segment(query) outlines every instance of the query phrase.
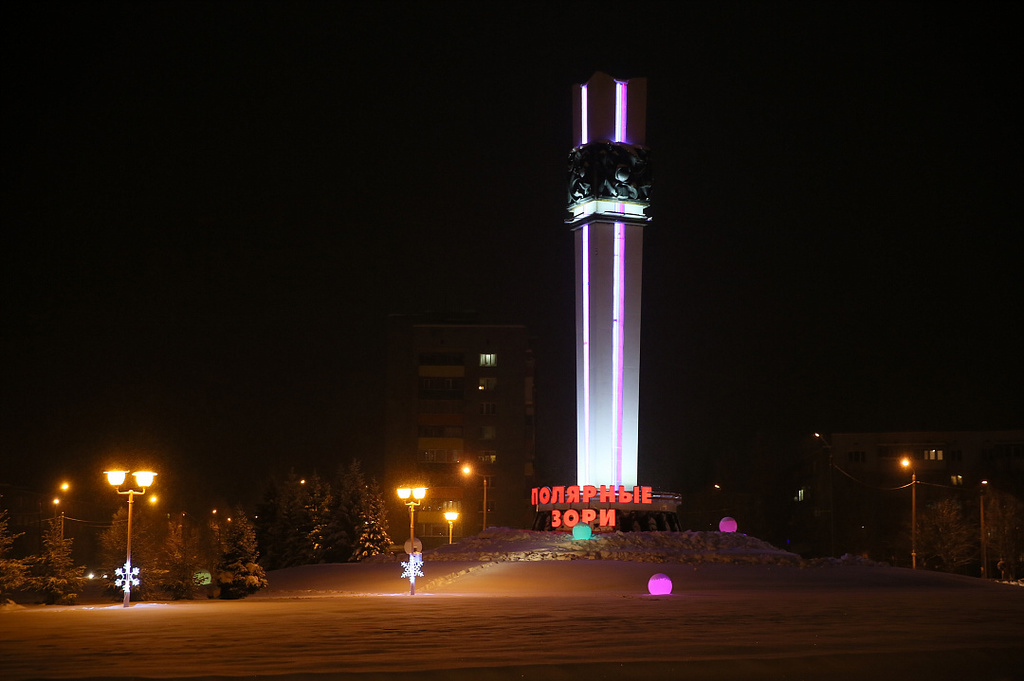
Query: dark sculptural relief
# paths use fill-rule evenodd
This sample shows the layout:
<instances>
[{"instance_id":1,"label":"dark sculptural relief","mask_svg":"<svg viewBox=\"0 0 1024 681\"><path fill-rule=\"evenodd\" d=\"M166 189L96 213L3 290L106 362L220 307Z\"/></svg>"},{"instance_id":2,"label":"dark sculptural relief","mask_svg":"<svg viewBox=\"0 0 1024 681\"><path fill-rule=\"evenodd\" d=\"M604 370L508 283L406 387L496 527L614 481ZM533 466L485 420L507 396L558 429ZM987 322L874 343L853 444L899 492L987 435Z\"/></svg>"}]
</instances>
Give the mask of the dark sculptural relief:
<instances>
[{"instance_id":1,"label":"dark sculptural relief","mask_svg":"<svg viewBox=\"0 0 1024 681\"><path fill-rule=\"evenodd\" d=\"M568 163L569 178L568 187L568 204L570 208L583 201L597 199L632 201L648 203L651 184L650 152L647 148L612 142L596 142L577 147L570 152Z\"/></svg>"}]
</instances>

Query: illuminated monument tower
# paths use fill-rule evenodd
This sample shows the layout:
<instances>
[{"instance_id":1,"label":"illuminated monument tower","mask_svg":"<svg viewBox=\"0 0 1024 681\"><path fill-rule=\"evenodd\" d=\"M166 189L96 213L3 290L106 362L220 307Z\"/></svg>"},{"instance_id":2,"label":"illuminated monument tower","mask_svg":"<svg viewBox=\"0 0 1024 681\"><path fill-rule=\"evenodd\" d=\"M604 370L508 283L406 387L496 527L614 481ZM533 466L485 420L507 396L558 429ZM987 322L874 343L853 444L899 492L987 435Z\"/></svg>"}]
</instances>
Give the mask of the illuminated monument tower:
<instances>
[{"instance_id":1,"label":"illuminated monument tower","mask_svg":"<svg viewBox=\"0 0 1024 681\"><path fill-rule=\"evenodd\" d=\"M533 530L572 531L574 538L588 538L593 527L600 531L679 531L677 509L682 496L638 483L638 424L643 227L651 220L644 213L649 204L651 169L645 137L646 79L616 80L604 73L595 73L586 84L574 86L574 147L569 156L568 217L575 241L577 366L577 484L531 489L531 502L536 508Z\"/></svg>"},{"instance_id":2,"label":"illuminated monument tower","mask_svg":"<svg viewBox=\"0 0 1024 681\"><path fill-rule=\"evenodd\" d=\"M574 86L574 147L569 155L568 221L575 238L577 369L577 484L634 487L637 483L638 418L643 227L651 219L643 213L649 204L651 169L645 139L646 78L618 80L598 71L585 84Z\"/></svg>"}]
</instances>

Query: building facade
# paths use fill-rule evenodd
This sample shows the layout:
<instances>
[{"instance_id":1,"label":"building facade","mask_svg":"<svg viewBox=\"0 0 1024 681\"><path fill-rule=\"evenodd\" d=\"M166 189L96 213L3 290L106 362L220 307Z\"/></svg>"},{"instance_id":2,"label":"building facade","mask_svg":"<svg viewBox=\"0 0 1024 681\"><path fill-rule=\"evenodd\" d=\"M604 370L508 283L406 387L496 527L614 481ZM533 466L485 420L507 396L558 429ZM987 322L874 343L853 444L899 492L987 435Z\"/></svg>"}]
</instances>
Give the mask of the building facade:
<instances>
[{"instance_id":1,"label":"building facade","mask_svg":"<svg viewBox=\"0 0 1024 681\"><path fill-rule=\"evenodd\" d=\"M529 491L533 483L535 453L533 359L526 327L519 325L477 324L470 318L431 318L394 315L389 320L385 462L386 494L394 501L390 520L392 539L401 544L408 538L409 516L393 490L401 486L422 486L428 488L427 496L415 512L416 535L427 549L447 541L449 528L444 512L453 510L460 514L452 529L455 537L479 533L485 526L484 488L486 483L486 526L528 527L532 519Z\"/></svg>"},{"instance_id":2,"label":"building facade","mask_svg":"<svg viewBox=\"0 0 1024 681\"><path fill-rule=\"evenodd\" d=\"M931 431L859 433L834 433L830 439L834 464L853 475L883 482L892 482L907 478L909 472L899 463L905 458L909 460L919 480L951 487L977 486L983 478L1004 479L1011 485L1024 473L1024 431L1013 430L1009 431Z\"/></svg>"},{"instance_id":3,"label":"building facade","mask_svg":"<svg viewBox=\"0 0 1024 681\"><path fill-rule=\"evenodd\" d=\"M996 431L926 431L835 433L821 439L826 443L816 461L814 484L807 490L818 524L819 541L819 554L830 544L836 554L860 554L897 565L908 565L911 561L910 519L915 513L920 523L934 505L947 500L957 504L967 522L976 529L975 539L979 542L983 523L989 535L998 528L995 518L990 517L986 525L982 519L981 504L988 497L1024 499L1024 430L1000 430ZM963 568L967 574L977 574L977 566ZM932 566L923 555L919 565Z\"/></svg>"}]
</instances>

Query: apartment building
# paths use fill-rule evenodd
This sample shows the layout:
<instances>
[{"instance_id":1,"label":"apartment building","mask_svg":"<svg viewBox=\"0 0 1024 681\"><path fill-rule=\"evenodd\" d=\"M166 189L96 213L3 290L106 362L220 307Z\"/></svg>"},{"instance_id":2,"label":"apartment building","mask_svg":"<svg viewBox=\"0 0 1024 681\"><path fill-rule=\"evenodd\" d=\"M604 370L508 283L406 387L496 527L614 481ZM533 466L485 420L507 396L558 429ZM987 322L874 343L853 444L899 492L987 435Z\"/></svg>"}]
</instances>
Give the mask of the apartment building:
<instances>
[{"instance_id":1,"label":"apartment building","mask_svg":"<svg viewBox=\"0 0 1024 681\"><path fill-rule=\"evenodd\" d=\"M533 484L535 455L533 360L526 328L521 325L477 324L472 315L442 317L394 315L389 319L385 462L386 494L394 501L390 516L392 539L401 544L408 538L409 512L393 490L401 486L424 486L428 495L416 509L415 532L428 548L447 541L449 531L446 510L460 513L452 528L454 536L474 535L487 526L528 527L532 519L529 491Z\"/></svg>"}]
</instances>

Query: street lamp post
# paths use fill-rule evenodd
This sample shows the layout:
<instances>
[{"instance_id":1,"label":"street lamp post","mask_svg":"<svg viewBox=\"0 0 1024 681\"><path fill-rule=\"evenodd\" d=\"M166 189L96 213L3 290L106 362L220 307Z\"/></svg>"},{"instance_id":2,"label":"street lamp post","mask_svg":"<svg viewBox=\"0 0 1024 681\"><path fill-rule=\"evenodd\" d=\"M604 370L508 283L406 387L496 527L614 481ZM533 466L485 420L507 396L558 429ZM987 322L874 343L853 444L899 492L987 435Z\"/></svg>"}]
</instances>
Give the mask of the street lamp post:
<instances>
[{"instance_id":1,"label":"street lamp post","mask_svg":"<svg viewBox=\"0 0 1024 681\"><path fill-rule=\"evenodd\" d=\"M64 540L65 518L65 511L62 506L60 516L61 522L60 526L61 530L61 539ZM70 488L70 484L67 482L63 482L60 487L62 493L67 494ZM54 502L56 504L60 504L61 499L55 497Z\"/></svg>"},{"instance_id":2,"label":"street lamp post","mask_svg":"<svg viewBox=\"0 0 1024 681\"><path fill-rule=\"evenodd\" d=\"M147 487L151 486L157 474L149 471L137 471L132 473L136 483L141 489L137 490L133 489L123 491L119 488L125 481L128 471L106 471L108 483L115 487L118 494L128 495L128 507L126 551L126 564L115 572L121 577L117 581L124 591L123 607L129 607L131 586L140 584L137 576L139 572L138 567L133 568L131 564L131 530L133 499L134 495L144 495Z\"/></svg>"},{"instance_id":3,"label":"street lamp post","mask_svg":"<svg viewBox=\"0 0 1024 681\"><path fill-rule=\"evenodd\" d=\"M910 458L905 458L901 460L902 467L911 469L912 477L911 485L912 493L912 568L916 570L916 559L917 555L916 548L916 537L917 533L916 520L916 472L912 466Z\"/></svg>"},{"instance_id":4,"label":"street lamp post","mask_svg":"<svg viewBox=\"0 0 1024 681\"><path fill-rule=\"evenodd\" d=\"M459 513L454 511L449 511L444 513L444 518L448 521L449 527L449 544L453 543L453 525L455 520L459 517Z\"/></svg>"},{"instance_id":5,"label":"street lamp post","mask_svg":"<svg viewBox=\"0 0 1024 681\"><path fill-rule=\"evenodd\" d=\"M985 527L984 504L985 497L984 493L987 488L988 480L982 480L980 491L980 526L981 534L980 538L981 556L981 578L987 578L987 540Z\"/></svg>"},{"instance_id":6,"label":"street lamp post","mask_svg":"<svg viewBox=\"0 0 1024 681\"><path fill-rule=\"evenodd\" d=\"M818 433L814 433L815 437L822 441L823 445L827 450L829 455L828 485L829 493L829 508L830 530L830 557L835 557L834 534L834 501L833 478L833 469L834 465L833 456L833 450L831 444L826 440L824 436Z\"/></svg>"},{"instance_id":7,"label":"street lamp post","mask_svg":"<svg viewBox=\"0 0 1024 681\"><path fill-rule=\"evenodd\" d=\"M487 527L487 518L488 506L487 501L488 479L487 474L477 473L477 475L483 478L483 506L482 531L486 531ZM470 475L474 473L473 468L467 465L463 467L462 472L466 475Z\"/></svg>"},{"instance_id":8,"label":"street lamp post","mask_svg":"<svg viewBox=\"0 0 1024 681\"><path fill-rule=\"evenodd\" d=\"M416 488L397 488L397 494L409 508L410 520L410 534L407 551L411 558L406 568L406 574L410 579L410 595L415 595L415 578L418 572L418 552L415 543L415 523L414 519L415 507L420 504L426 495L426 488L420 487Z\"/></svg>"},{"instance_id":9,"label":"street lamp post","mask_svg":"<svg viewBox=\"0 0 1024 681\"><path fill-rule=\"evenodd\" d=\"M414 543L414 519L415 507L420 504L426 493L426 488L398 488L397 494L409 508L410 516L410 544Z\"/></svg>"}]
</instances>

